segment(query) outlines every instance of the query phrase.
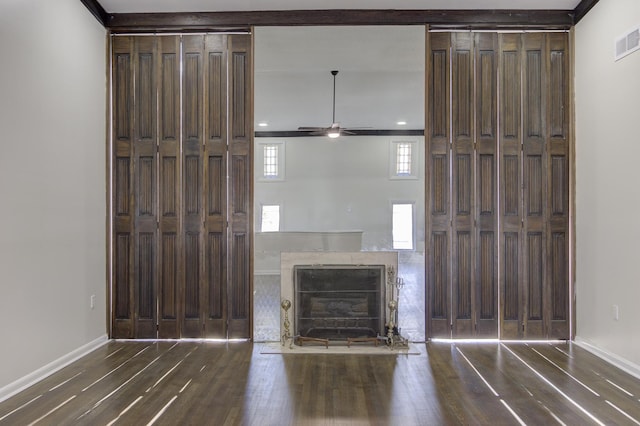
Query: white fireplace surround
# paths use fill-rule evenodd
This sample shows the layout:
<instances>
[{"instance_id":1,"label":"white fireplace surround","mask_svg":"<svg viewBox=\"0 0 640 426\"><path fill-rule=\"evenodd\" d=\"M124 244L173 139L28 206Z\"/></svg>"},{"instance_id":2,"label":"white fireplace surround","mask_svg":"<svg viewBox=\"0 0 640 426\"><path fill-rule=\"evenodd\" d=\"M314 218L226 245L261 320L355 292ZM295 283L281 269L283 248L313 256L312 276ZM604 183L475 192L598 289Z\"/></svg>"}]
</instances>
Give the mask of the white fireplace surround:
<instances>
[{"instance_id":1,"label":"white fireplace surround","mask_svg":"<svg viewBox=\"0 0 640 426\"><path fill-rule=\"evenodd\" d=\"M288 312L288 316L292 326L295 327L292 319L295 318L294 287L294 266L307 266L311 265L316 266L352 265L356 266L379 265L384 265L384 270L385 284L391 267L396 274L398 270L398 252L315 252L281 252L281 300L287 299L291 301L292 305ZM388 286L385 290L385 321L388 314L387 306L391 296L391 292ZM284 330L284 312L281 308L280 313L280 329L282 334ZM290 333L296 336L297 330L291 328Z\"/></svg>"}]
</instances>

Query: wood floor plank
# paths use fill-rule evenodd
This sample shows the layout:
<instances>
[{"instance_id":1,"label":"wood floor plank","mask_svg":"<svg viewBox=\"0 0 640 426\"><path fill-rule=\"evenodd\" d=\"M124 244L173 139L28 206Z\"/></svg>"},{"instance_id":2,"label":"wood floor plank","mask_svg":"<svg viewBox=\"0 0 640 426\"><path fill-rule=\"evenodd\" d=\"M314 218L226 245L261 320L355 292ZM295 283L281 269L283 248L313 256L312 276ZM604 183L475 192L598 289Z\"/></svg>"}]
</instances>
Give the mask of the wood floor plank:
<instances>
[{"instance_id":1,"label":"wood floor plank","mask_svg":"<svg viewBox=\"0 0 640 426\"><path fill-rule=\"evenodd\" d=\"M564 374L559 373L555 367L550 364L536 353L537 349L528 345L507 345L511 350L525 361L541 375L545 377L552 385L547 386L550 390L553 385L556 389L557 398L563 398L569 401L585 413L589 413L593 417L588 417L584 420L596 423L599 421L605 424L622 424L626 423L623 415L606 402L605 396L601 394L599 396L595 395ZM549 403L553 403L553 398Z\"/></svg>"},{"instance_id":2,"label":"wood floor plank","mask_svg":"<svg viewBox=\"0 0 640 426\"><path fill-rule=\"evenodd\" d=\"M555 384L579 403L591 410L601 413L599 418L606 423L625 423L633 419L640 424L640 418L637 413L640 408L640 403L637 396L640 392L640 382L635 378L615 367L605 364L598 358L581 348L571 349L572 357L566 356L567 350L559 351L554 347L545 345L516 346L512 348L524 357L537 369L547 377L553 377L560 372L557 379L551 379ZM618 380L622 386L612 380Z\"/></svg>"},{"instance_id":3,"label":"wood floor plank","mask_svg":"<svg viewBox=\"0 0 640 426\"><path fill-rule=\"evenodd\" d=\"M640 418L640 380L621 371L573 344L505 344L429 343L420 346L419 355L261 354L259 344L195 341L113 341L0 404L0 425L108 425L204 425L417 425L518 424L517 416L526 424L597 424L558 392L563 393L588 409L602 424L632 424ZM585 388L583 384L594 389L597 395Z\"/></svg>"},{"instance_id":4,"label":"wood floor plank","mask_svg":"<svg viewBox=\"0 0 640 426\"><path fill-rule=\"evenodd\" d=\"M477 352L469 355L476 359L478 363L482 364L483 360L493 361L500 360L496 365L498 377L490 376L487 372L487 378L491 383L495 382L497 391L504 396L505 400L523 420L526 424L558 424L559 420L566 424L589 424L591 420L588 415L565 399L551 386L545 380L530 369L501 344L493 348L479 347Z\"/></svg>"},{"instance_id":5,"label":"wood floor plank","mask_svg":"<svg viewBox=\"0 0 640 426\"><path fill-rule=\"evenodd\" d=\"M500 403L499 399L488 390L483 382L458 354L455 345L445 344L429 344L428 347L432 370L436 379L438 395L441 399L441 404L454 417L456 424L487 424L493 422L509 424L513 419Z\"/></svg>"}]
</instances>

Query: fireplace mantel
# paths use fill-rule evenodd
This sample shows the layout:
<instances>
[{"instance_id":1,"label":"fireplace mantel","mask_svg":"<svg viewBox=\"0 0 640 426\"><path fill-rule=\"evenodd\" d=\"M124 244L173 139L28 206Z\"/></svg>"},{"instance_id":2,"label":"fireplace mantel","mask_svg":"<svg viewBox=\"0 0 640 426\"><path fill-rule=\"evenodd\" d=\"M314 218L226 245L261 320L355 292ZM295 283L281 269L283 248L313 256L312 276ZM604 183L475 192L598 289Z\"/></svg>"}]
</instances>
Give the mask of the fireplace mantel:
<instances>
[{"instance_id":1,"label":"fireplace mantel","mask_svg":"<svg viewBox=\"0 0 640 426\"><path fill-rule=\"evenodd\" d=\"M392 267L395 274L398 270L398 252L283 252L281 255L281 299L287 299L294 302L294 267L302 265L330 266L347 265L361 266L372 265L384 265L385 269L384 273L387 277ZM293 303L288 313L290 318L295 317L295 303ZM284 313L281 309L281 316L280 325L283 331ZM386 295L385 306L387 306L390 296L390 292L385 292ZM292 330L294 334L298 330Z\"/></svg>"}]
</instances>

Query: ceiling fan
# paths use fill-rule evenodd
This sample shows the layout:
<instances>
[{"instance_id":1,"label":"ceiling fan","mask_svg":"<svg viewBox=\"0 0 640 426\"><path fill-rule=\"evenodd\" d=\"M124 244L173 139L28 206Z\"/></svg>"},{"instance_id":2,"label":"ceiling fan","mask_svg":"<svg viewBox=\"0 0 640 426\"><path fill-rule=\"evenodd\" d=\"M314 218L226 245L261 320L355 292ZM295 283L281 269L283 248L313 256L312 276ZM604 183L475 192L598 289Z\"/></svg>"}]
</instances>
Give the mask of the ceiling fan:
<instances>
[{"instance_id":1,"label":"ceiling fan","mask_svg":"<svg viewBox=\"0 0 640 426\"><path fill-rule=\"evenodd\" d=\"M332 70L331 73L333 77L333 109L332 122L331 126L327 127L298 127L298 131L308 131L312 135L325 135L331 138L338 138L342 134L356 134L349 131L349 129L340 127L340 123L336 122L335 117L335 110L336 88L336 76L339 71L337 70Z\"/></svg>"}]
</instances>

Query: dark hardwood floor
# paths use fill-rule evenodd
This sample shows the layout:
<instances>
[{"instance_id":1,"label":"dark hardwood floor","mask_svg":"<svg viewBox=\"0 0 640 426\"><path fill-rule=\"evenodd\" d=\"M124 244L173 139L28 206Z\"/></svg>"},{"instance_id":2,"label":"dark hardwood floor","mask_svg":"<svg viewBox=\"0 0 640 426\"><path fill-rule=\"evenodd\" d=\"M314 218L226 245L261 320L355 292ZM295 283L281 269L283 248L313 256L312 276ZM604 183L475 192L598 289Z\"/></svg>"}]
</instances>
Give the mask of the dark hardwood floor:
<instances>
[{"instance_id":1,"label":"dark hardwood floor","mask_svg":"<svg viewBox=\"0 0 640 426\"><path fill-rule=\"evenodd\" d=\"M447 425L452 424L503 425L581 425L598 424L615 425L640 424L640 380L613 367L584 350L570 343L431 343L419 345L420 355L291 355L261 354L259 344L185 341L112 341L87 356L0 404L0 425L149 425Z\"/></svg>"}]
</instances>

